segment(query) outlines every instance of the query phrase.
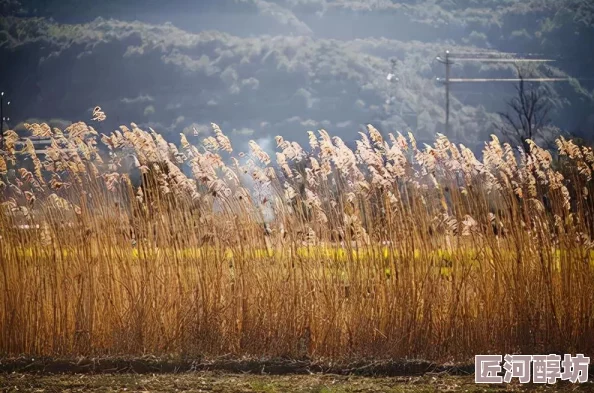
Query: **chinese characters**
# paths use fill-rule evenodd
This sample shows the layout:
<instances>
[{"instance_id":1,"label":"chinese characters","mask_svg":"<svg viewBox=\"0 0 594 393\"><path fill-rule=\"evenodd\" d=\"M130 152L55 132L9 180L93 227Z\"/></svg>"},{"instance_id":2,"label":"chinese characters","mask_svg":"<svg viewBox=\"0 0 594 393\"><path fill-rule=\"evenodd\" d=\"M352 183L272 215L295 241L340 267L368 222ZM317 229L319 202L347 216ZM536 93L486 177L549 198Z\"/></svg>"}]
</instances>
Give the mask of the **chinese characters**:
<instances>
[{"instance_id":1,"label":"chinese characters","mask_svg":"<svg viewBox=\"0 0 594 393\"><path fill-rule=\"evenodd\" d=\"M587 382L590 358L580 354L573 356L565 354L562 360L560 355L551 354L547 355L507 355L503 357L499 355L475 355L475 383L510 383L514 377L521 383L529 383L532 379L532 383L543 383L554 384L558 379L573 382Z\"/></svg>"}]
</instances>

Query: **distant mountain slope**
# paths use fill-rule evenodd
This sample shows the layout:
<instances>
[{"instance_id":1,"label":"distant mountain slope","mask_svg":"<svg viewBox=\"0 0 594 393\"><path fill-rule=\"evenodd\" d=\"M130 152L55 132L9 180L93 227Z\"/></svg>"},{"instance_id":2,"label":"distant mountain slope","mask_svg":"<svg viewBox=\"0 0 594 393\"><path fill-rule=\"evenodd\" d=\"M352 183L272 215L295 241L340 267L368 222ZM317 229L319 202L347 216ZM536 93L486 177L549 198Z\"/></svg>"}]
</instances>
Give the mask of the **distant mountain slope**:
<instances>
[{"instance_id":1,"label":"distant mountain slope","mask_svg":"<svg viewBox=\"0 0 594 393\"><path fill-rule=\"evenodd\" d=\"M420 138L432 139L435 132L443 132L444 91L434 78L443 75L443 66L433 59L446 48L459 51L500 50L539 54L557 59L553 67L539 68L534 75L589 77L592 72L592 3L573 0L487 1L406 1L286 0L282 1L246 0L143 2L106 0L100 3L77 0L39 2L4 0L0 8L20 17L0 17L0 85L10 93L14 101L12 118L22 120L29 116L40 118L87 119L90 107L100 104L108 115L107 129L128 120L155 127L173 136L194 126L205 132L210 121L218 122L238 139L257 138L274 133L302 139L304 130L324 127L347 138L355 136L360 124L372 122L387 131L415 129ZM467 144L478 142L488 135L513 86L463 85L453 88L452 125ZM557 84L549 92L556 105L556 124L582 135L593 133L592 81ZM456 64L453 69L455 76L474 77L512 76L509 67L474 64ZM396 57L399 82L391 86L386 80L390 57ZM395 105L384 105L389 95L395 96ZM101 15L118 19L94 18Z\"/></svg>"}]
</instances>

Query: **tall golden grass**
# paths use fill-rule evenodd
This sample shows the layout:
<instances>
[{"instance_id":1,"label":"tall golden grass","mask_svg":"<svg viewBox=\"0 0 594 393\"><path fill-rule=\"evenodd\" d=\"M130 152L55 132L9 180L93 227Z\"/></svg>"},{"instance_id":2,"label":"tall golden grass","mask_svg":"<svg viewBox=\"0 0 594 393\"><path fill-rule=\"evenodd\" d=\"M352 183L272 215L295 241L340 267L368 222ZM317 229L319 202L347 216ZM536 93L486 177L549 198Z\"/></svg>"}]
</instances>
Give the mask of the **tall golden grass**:
<instances>
[{"instance_id":1,"label":"tall golden grass","mask_svg":"<svg viewBox=\"0 0 594 393\"><path fill-rule=\"evenodd\" d=\"M277 137L276 158L252 141L248 152L235 155L228 137L213 123L214 134L195 147L182 134L180 147L167 142L157 132L140 130L135 124L101 137L91 126L77 122L62 132L43 124L26 125L32 136L52 137L52 144L44 158L37 157L29 140L20 156L16 150L17 134L5 132L6 157L0 161L2 193L0 259L0 352L4 355L28 354L42 356L170 354L176 356L280 356L336 359L421 357L432 360L465 360L478 353L586 352L594 350L594 243L593 150L561 138L557 142L558 152L547 152L530 141L530 152L524 153L494 139L486 144L480 161L469 149L439 136L433 146L418 147L413 136L390 135L387 141L371 125L357 142L356 152L323 130L309 133L310 149Z\"/></svg>"}]
</instances>

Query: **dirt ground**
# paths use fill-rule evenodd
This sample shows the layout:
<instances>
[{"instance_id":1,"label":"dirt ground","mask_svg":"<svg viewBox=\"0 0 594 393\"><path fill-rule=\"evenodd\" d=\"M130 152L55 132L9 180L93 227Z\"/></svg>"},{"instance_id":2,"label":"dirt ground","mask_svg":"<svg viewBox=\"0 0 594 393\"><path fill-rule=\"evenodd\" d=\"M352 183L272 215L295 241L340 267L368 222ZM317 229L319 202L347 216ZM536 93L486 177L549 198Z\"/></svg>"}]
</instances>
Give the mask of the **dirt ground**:
<instances>
[{"instance_id":1,"label":"dirt ground","mask_svg":"<svg viewBox=\"0 0 594 393\"><path fill-rule=\"evenodd\" d=\"M58 374L53 375L17 373L0 374L0 391L5 392L91 392L195 392L246 393L250 392L265 393L294 393L298 392L317 393L351 393L384 392L388 393L407 392L463 392L467 393L480 392L551 392L555 391L570 392L594 392L594 383L576 384L559 383L550 386L513 384L505 385L476 385L472 376L427 375L418 377L384 377L378 378L324 374L275 376L244 374L233 374L217 372L191 372L175 374Z\"/></svg>"}]
</instances>

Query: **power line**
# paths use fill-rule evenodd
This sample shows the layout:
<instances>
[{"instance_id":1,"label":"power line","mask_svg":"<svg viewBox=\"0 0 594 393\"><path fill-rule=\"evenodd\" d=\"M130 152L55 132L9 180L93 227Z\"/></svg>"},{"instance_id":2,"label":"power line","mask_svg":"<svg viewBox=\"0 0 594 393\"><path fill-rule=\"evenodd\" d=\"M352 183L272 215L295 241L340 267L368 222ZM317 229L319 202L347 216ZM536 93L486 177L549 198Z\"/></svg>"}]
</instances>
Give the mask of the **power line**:
<instances>
[{"instance_id":1,"label":"power line","mask_svg":"<svg viewBox=\"0 0 594 393\"><path fill-rule=\"evenodd\" d=\"M527 82L553 82L570 81L571 78L513 78L450 78L449 81L451 83L457 83L478 82L482 83L487 82L518 82L522 81ZM439 77L437 80L440 81Z\"/></svg>"},{"instance_id":2,"label":"power line","mask_svg":"<svg viewBox=\"0 0 594 393\"><path fill-rule=\"evenodd\" d=\"M466 58L450 57L450 59L458 61L476 61L488 63L517 63L536 62L540 63L547 62L554 62L557 60L549 59L522 59L504 58L500 59L490 58Z\"/></svg>"},{"instance_id":3,"label":"power line","mask_svg":"<svg viewBox=\"0 0 594 393\"><path fill-rule=\"evenodd\" d=\"M473 57L482 56L496 56L496 58L505 58L526 59L530 57L541 57L545 55L538 53L531 53L509 52L485 51L473 52L452 52L449 54L453 57L468 56L475 56Z\"/></svg>"},{"instance_id":4,"label":"power line","mask_svg":"<svg viewBox=\"0 0 594 393\"><path fill-rule=\"evenodd\" d=\"M480 78L450 78L451 66L456 61L498 62L505 63L544 63L555 61L551 59L539 58L532 59L524 58L514 58L516 54L494 53L489 53L490 56L500 56L498 57L479 57L484 53L460 53L454 54L446 50L444 58L437 56L436 60L445 65L445 79L438 78L436 80L444 83L446 91L446 109L445 132L446 136L451 137L450 132L450 85L453 83L478 83L501 82L518 82L522 81L529 82L558 82L572 80L569 78ZM501 57L507 55L513 57Z\"/></svg>"}]
</instances>

